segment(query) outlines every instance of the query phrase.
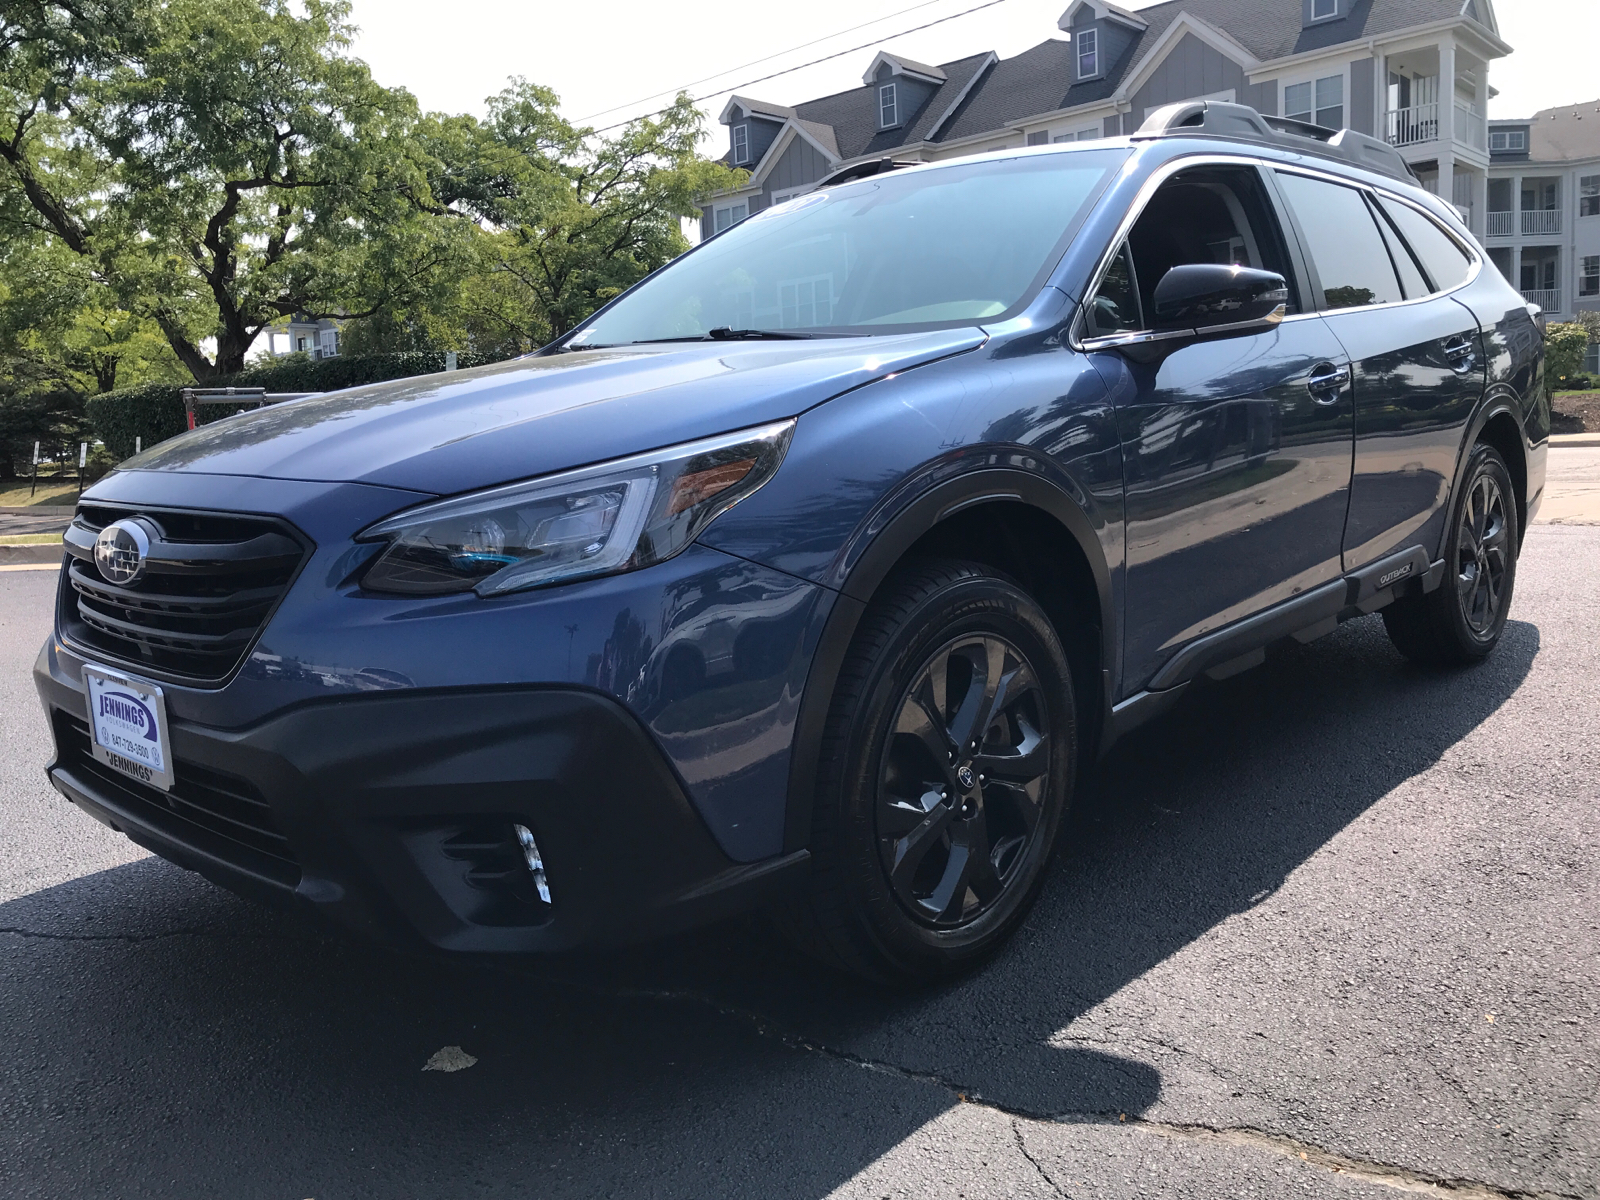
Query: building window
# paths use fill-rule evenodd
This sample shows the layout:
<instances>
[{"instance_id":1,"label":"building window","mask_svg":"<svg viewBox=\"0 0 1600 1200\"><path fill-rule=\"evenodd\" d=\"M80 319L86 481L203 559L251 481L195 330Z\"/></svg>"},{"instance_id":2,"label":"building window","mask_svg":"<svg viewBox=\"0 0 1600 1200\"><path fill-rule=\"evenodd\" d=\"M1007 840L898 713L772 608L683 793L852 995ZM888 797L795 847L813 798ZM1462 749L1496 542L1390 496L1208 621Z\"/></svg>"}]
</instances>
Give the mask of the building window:
<instances>
[{"instance_id":1,"label":"building window","mask_svg":"<svg viewBox=\"0 0 1600 1200\"><path fill-rule=\"evenodd\" d=\"M715 208L714 213L714 232L721 232L745 219L748 211L746 202Z\"/></svg>"},{"instance_id":2,"label":"building window","mask_svg":"<svg viewBox=\"0 0 1600 1200\"><path fill-rule=\"evenodd\" d=\"M884 85L879 88L880 121L880 128L889 128L897 124L897 108L896 87L893 83Z\"/></svg>"},{"instance_id":3,"label":"building window","mask_svg":"<svg viewBox=\"0 0 1600 1200\"><path fill-rule=\"evenodd\" d=\"M1284 88L1285 116L1291 119L1315 124L1332 129L1341 129L1344 125L1344 76L1337 75L1291 85Z\"/></svg>"},{"instance_id":4,"label":"building window","mask_svg":"<svg viewBox=\"0 0 1600 1200\"><path fill-rule=\"evenodd\" d=\"M733 127L732 136L733 160L735 164L742 164L747 162L749 158L748 143L748 125L741 124Z\"/></svg>"},{"instance_id":5,"label":"building window","mask_svg":"<svg viewBox=\"0 0 1600 1200\"><path fill-rule=\"evenodd\" d=\"M780 328L802 328L826 325L832 320L833 299L832 275L824 275L780 282L777 288L780 308Z\"/></svg>"},{"instance_id":6,"label":"building window","mask_svg":"<svg viewBox=\"0 0 1600 1200\"><path fill-rule=\"evenodd\" d=\"M1526 150L1526 130L1503 130L1491 132L1490 137L1490 148L1492 152L1499 152L1522 151Z\"/></svg>"},{"instance_id":7,"label":"building window","mask_svg":"<svg viewBox=\"0 0 1600 1200\"><path fill-rule=\"evenodd\" d=\"M1591 343L1587 348L1584 358L1584 373L1594 375L1600 374L1600 343Z\"/></svg>"},{"instance_id":8,"label":"building window","mask_svg":"<svg viewBox=\"0 0 1600 1200\"><path fill-rule=\"evenodd\" d=\"M1077 35L1078 48L1077 53L1078 75L1081 80L1098 75L1098 43L1097 30L1087 29Z\"/></svg>"},{"instance_id":9,"label":"building window","mask_svg":"<svg viewBox=\"0 0 1600 1200\"><path fill-rule=\"evenodd\" d=\"M1600 255L1583 256L1581 260L1581 268L1579 280L1579 296L1600 296Z\"/></svg>"},{"instance_id":10,"label":"building window","mask_svg":"<svg viewBox=\"0 0 1600 1200\"><path fill-rule=\"evenodd\" d=\"M1312 20L1318 20L1330 18L1337 16L1337 0L1312 0Z\"/></svg>"},{"instance_id":11,"label":"building window","mask_svg":"<svg viewBox=\"0 0 1600 1200\"><path fill-rule=\"evenodd\" d=\"M1026 134L1026 144L1030 146L1043 145L1049 143L1049 136L1047 131L1037 131Z\"/></svg>"},{"instance_id":12,"label":"building window","mask_svg":"<svg viewBox=\"0 0 1600 1200\"><path fill-rule=\"evenodd\" d=\"M1582 176L1579 181L1579 216L1600 216L1600 175Z\"/></svg>"}]
</instances>

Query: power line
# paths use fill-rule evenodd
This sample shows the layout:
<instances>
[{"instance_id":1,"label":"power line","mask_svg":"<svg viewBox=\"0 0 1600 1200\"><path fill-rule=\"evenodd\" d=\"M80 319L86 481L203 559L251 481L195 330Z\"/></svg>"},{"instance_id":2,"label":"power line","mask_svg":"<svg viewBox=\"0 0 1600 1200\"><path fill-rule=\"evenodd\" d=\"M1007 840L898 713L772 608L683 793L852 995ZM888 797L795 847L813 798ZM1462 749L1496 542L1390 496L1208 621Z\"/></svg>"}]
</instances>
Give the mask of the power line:
<instances>
[{"instance_id":1,"label":"power line","mask_svg":"<svg viewBox=\"0 0 1600 1200\"><path fill-rule=\"evenodd\" d=\"M890 39L903 36L926 29L1005 2L1007 0L986 0L986 1L950 15L892 34L886 35L871 42L835 52L804 63L737 84L727 88L718 89L692 98L692 102L697 104L711 97L732 92L872 47ZM623 127L633 122L662 114L669 109L660 109L591 131L600 133Z\"/></svg>"},{"instance_id":2,"label":"power line","mask_svg":"<svg viewBox=\"0 0 1600 1200\"><path fill-rule=\"evenodd\" d=\"M744 70L847 34L941 2L943 0L921 0L921 2L885 15L812 40L715 73L676 87L662 90L639 98L577 119L578 124L665 96L677 94L732 73Z\"/></svg>"}]
</instances>

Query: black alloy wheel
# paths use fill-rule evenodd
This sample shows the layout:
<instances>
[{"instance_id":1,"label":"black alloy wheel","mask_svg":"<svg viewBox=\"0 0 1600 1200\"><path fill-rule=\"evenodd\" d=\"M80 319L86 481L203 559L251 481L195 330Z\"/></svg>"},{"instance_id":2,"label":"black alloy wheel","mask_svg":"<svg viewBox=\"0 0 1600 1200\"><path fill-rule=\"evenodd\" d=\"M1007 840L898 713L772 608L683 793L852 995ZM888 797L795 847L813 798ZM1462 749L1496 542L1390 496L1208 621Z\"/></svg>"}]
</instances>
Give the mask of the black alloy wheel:
<instances>
[{"instance_id":1,"label":"black alloy wheel","mask_svg":"<svg viewBox=\"0 0 1600 1200\"><path fill-rule=\"evenodd\" d=\"M1015 582L978 563L936 560L911 564L882 584L858 627L835 684L820 750L810 838L811 870L807 885L778 916L798 946L830 965L879 983L928 982L953 976L979 963L1005 940L1036 898L1070 796L1078 755L1072 671L1056 629L1041 605Z\"/></svg>"},{"instance_id":2,"label":"black alloy wheel","mask_svg":"<svg viewBox=\"0 0 1600 1200\"><path fill-rule=\"evenodd\" d=\"M1479 637L1488 637L1500 614L1507 574L1513 551L1510 542L1511 525L1507 518L1507 498L1494 473L1485 471L1472 479L1458 531L1456 550L1456 590L1464 622Z\"/></svg>"},{"instance_id":3,"label":"black alloy wheel","mask_svg":"<svg viewBox=\"0 0 1600 1200\"><path fill-rule=\"evenodd\" d=\"M1512 478L1501 455L1491 446L1479 442L1470 454L1443 543L1446 576L1431 593L1412 592L1381 609L1386 629L1397 650L1416 663L1436 666L1469 664L1483 660L1493 649L1502 635L1513 593L1520 537L1519 514Z\"/></svg>"},{"instance_id":4,"label":"black alloy wheel","mask_svg":"<svg viewBox=\"0 0 1600 1200\"><path fill-rule=\"evenodd\" d=\"M882 753L877 809L878 848L894 895L912 917L937 929L967 924L998 901L1016 879L1030 841L1038 836L1050 777L1050 735L1048 713L1036 674L1018 647L994 634L954 639L934 652L903 695L893 731Z\"/></svg>"}]
</instances>

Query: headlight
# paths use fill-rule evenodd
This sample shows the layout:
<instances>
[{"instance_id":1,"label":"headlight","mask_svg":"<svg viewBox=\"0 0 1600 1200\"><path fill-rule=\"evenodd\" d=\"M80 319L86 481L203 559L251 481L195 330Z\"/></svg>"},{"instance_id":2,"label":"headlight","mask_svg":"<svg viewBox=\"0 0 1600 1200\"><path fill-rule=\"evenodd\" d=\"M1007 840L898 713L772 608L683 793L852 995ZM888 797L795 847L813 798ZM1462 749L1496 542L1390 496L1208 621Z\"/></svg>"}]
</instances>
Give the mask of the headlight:
<instances>
[{"instance_id":1,"label":"headlight","mask_svg":"<svg viewBox=\"0 0 1600 1200\"><path fill-rule=\"evenodd\" d=\"M790 420L418 507L376 524L357 536L357 541L389 540L362 577L364 589L415 595L435 595L473 590L483 596L636 569L666 560L683 550L715 517L762 486L778 470L795 424Z\"/></svg>"}]
</instances>

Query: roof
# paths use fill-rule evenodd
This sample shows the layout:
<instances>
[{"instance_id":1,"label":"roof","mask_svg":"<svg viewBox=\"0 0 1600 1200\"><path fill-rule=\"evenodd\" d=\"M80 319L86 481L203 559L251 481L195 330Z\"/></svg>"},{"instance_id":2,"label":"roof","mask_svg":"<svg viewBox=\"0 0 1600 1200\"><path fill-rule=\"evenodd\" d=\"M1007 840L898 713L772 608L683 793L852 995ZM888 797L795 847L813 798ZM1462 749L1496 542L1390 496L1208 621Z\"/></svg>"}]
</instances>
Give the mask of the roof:
<instances>
[{"instance_id":1,"label":"roof","mask_svg":"<svg viewBox=\"0 0 1600 1200\"><path fill-rule=\"evenodd\" d=\"M876 85L867 85L796 105L797 116L809 129L817 124L831 127L840 158L847 159L889 152L897 148L926 140L933 126L982 67L992 59L992 52L985 52L938 65L944 79L910 121L895 129L879 131L877 124Z\"/></svg>"},{"instance_id":2,"label":"roof","mask_svg":"<svg viewBox=\"0 0 1600 1200\"><path fill-rule=\"evenodd\" d=\"M942 81L911 122L895 130L878 131L876 87L868 85L802 103L789 110L740 98L740 103L760 111L797 117L820 144L830 145L817 126L831 127L840 160L883 154L922 141L944 142L1006 131L1009 124L1045 113L1097 103L1110 98L1185 13L1263 63L1464 15L1480 22L1488 0L1355 0L1347 16L1304 28L1299 0L1169 0L1131 12L1102 0L1090 0L1095 8L1113 13L1136 26L1131 43L1102 78L1074 85L1072 42L1057 37L1008 59L996 61L990 51L932 67L882 51L874 62L890 58L910 72ZM959 96L959 107L942 121Z\"/></svg>"},{"instance_id":3,"label":"roof","mask_svg":"<svg viewBox=\"0 0 1600 1200\"><path fill-rule=\"evenodd\" d=\"M1600 158L1600 99L1576 104L1541 110L1531 118L1529 159L1535 161L1579 160ZM1494 126L1518 123L1496 120Z\"/></svg>"},{"instance_id":4,"label":"roof","mask_svg":"<svg viewBox=\"0 0 1600 1200\"><path fill-rule=\"evenodd\" d=\"M923 77L932 83L946 80L946 73L939 67L926 64L884 51L879 51L863 76L863 84L869 85L875 82L874 77L880 64L887 62L900 73Z\"/></svg>"}]
</instances>

